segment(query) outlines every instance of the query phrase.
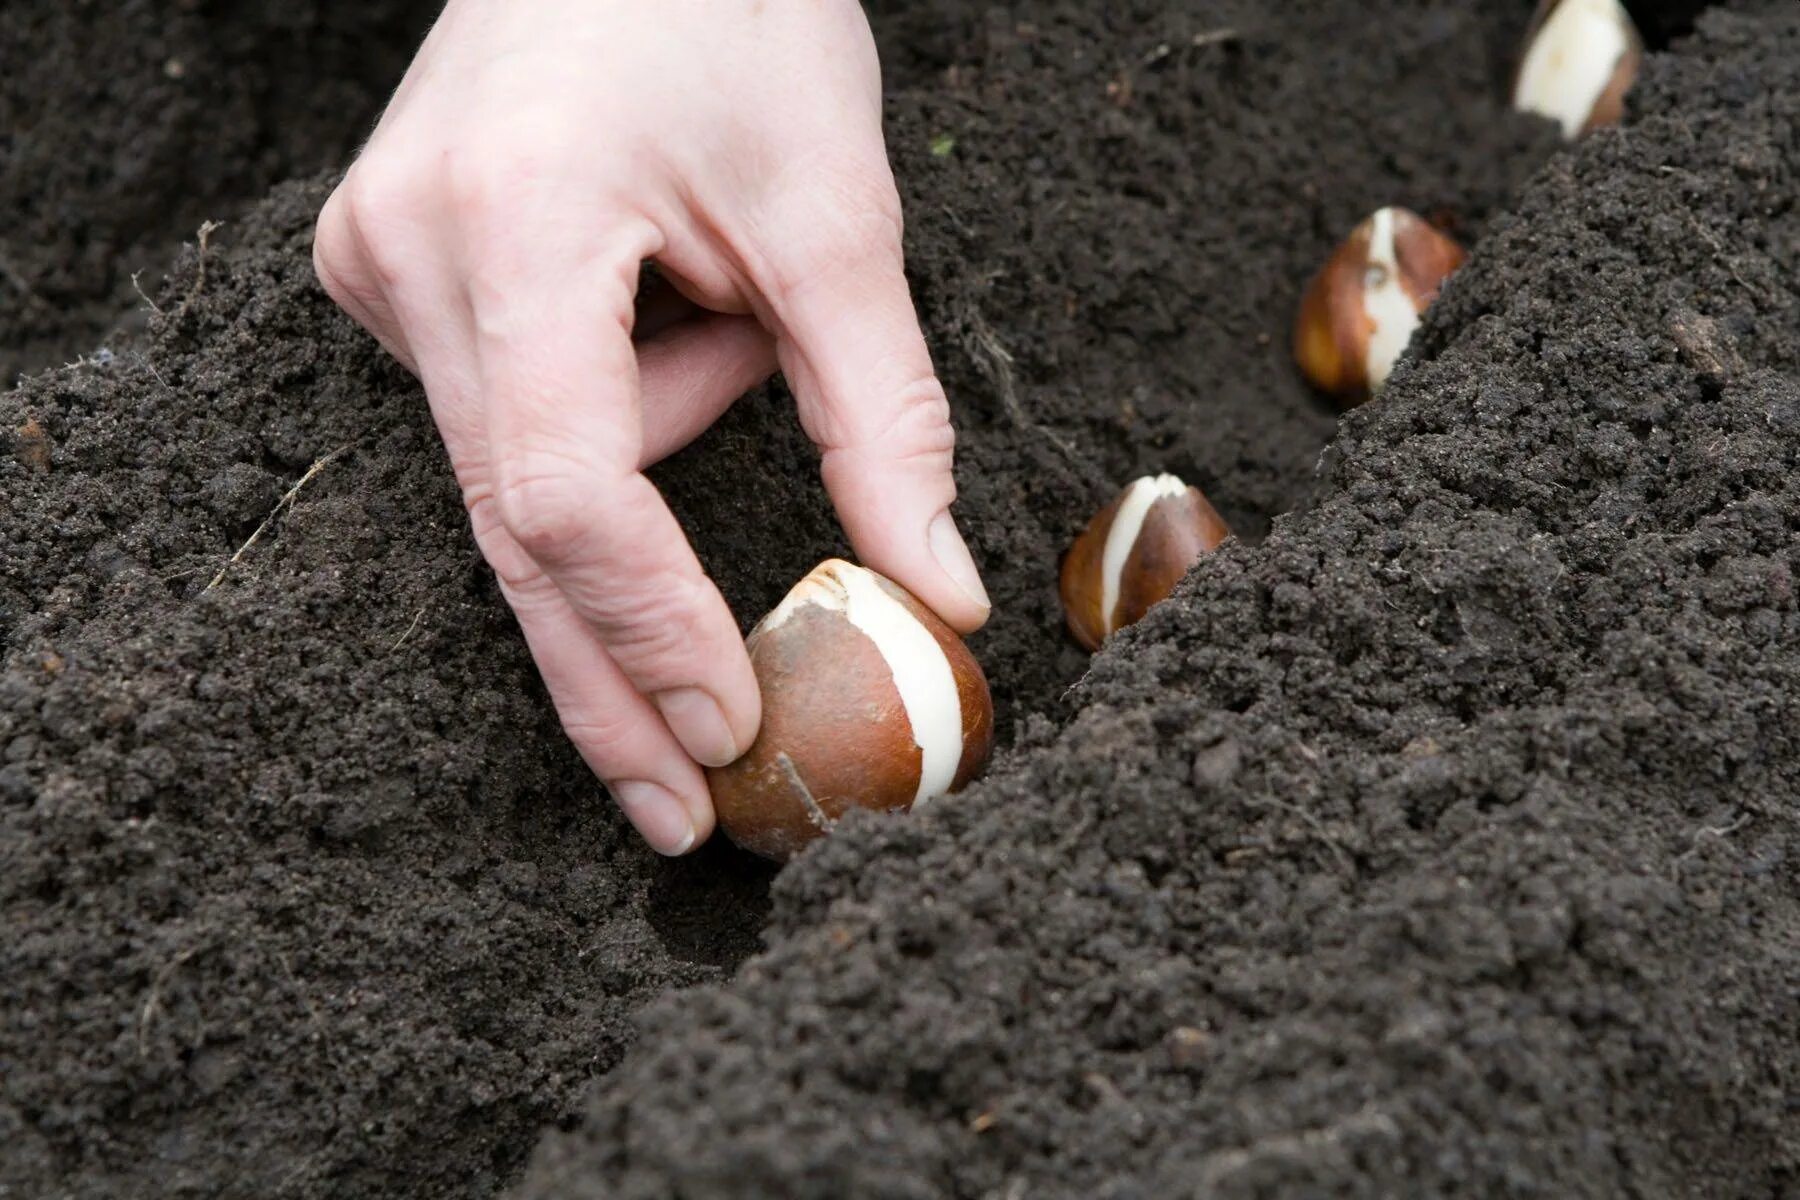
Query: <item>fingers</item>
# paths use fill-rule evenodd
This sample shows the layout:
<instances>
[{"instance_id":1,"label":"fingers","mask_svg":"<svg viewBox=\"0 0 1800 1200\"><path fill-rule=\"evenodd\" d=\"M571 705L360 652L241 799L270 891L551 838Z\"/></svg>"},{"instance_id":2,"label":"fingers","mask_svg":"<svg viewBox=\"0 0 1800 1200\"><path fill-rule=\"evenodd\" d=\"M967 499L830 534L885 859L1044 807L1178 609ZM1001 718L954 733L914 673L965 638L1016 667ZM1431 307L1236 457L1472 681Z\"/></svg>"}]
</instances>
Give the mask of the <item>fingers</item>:
<instances>
[{"instance_id":1,"label":"fingers","mask_svg":"<svg viewBox=\"0 0 1800 1200\"><path fill-rule=\"evenodd\" d=\"M495 509L511 540L547 575L575 614L593 630L611 662L657 709L688 756L706 765L724 765L748 749L760 721L760 695L735 621L657 491L638 470L647 446L638 401L636 357L628 332L635 269L649 247L624 240L574 273L561 255L555 268L514 255L532 278L532 287L514 286L504 276L474 288L473 297ZM595 768L607 781L624 778L624 765L596 751Z\"/></svg>"},{"instance_id":2,"label":"fingers","mask_svg":"<svg viewBox=\"0 0 1800 1200\"><path fill-rule=\"evenodd\" d=\"M985 623L990 605L974 562L949 511L956 494L952 470L954 442L947 399L937 379L919 326L903 271L898 223L879 202L862 208L862 220L840 237L805 232L795 244L814 248L793 260L772 264L763 287L780 330L779 359L798 400L803 425L822 452L822 475L847 533L863 562L907 587L952 626L967 633Z\"/></svg>"},{"instance_id":3,"label":"fingers","mask_svg":"<svg viewBox=\"0 0 1800 1200\"><path fill-rule=\"evenodd\" d=\"M712 315L694 317L663 329L658 335L637 345L643 409L643 444L638 465L646 467L680 450L704 432L739 397L768 378L776 368L774 341L757 321L752 318Z\"/></svg>"},{"instance_id":4,"label":"fingers","mask_svg":"<svg viewBox=\"0 0 1800 1200\"><path fill-rule=\"evenodd\" d=\"M604 780L623 813L653 849L665 855L681 855L706 840L713 828L713 811L703 776L672 735L664 720L609 658L591 630L546 581L520 588L504 587L566 732L592 770Z\"/></svg>"},{"instance_id":5,"label":"fingers","mask_svg":"<svg viewBox=\"0 0 1800 1200\"><path fill-rule=\"evenodd\" d=\"M502 497L532 495L533 458L515 451L549 445L575 463L568 477L606 479L610 467L648 488L635 473L639 432L629 346L617 317L529 323L542 337L505 336L498 347L478 336L470 290L442 256L412 241L422 223L383 194L359 185L342 188L320 216L314 258L327 291L421 377L466 494L478 542L498 574L570 738L650 845L664 854L684 853L710 835L714 819L704 779L689 750L709 761L723 761L752 739L761 709L746 659L740 664L749 699L730 657L745 658L735 624L694 563L682 581L718 605L709 615L721 632L698 638L723 682L713 682L696 666L639 655L636 680L607 652L604 634L630 631L629 623L592 624L559 589L548 568L562 564L552 552L559 509L529 499L508 506L513 525L548 562L540 563L522 547L502 519ZM733 323L694 322L666 330L643 346L658 414L650 444L660 456L691 437L758 373L771 355L766 340L749 337ZM559 370L561 347L607 338L608 327L628 358L594 367L595 356L582 356L568 374ZM530 396L492 419L490 377L519 380ZM609 489L601 486L584 520L605 530ZM728 696L738 723L708 713L709 687ZM627 547L605 569L618 579L636 576ZM618 409L603 437L595 434L598 410ZM639 687L661 684L660 707ZM686 551L678 531L655 534ZM597 382L577 383L583 369L595 369ZM662 618L644 603L636 607L650 622ZM484 370L483 349L500 364Z\"/></svg>"}]
</instances>

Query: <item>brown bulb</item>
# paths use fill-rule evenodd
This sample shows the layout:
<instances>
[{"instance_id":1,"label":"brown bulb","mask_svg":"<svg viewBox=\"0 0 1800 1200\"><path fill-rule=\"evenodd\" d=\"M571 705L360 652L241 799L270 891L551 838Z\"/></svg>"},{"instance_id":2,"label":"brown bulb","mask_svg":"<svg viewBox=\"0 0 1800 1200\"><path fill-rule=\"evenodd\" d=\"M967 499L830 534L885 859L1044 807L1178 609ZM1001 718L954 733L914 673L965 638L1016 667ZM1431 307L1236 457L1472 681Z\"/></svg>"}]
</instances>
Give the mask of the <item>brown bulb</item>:
<instances>
[{"instance_id":1,"label":"brown bulb","mask_svg":"<svg viewBox=\"0 0 1800 1200\"><path fill-rule=\"evenodd\" d=\"M983 767L994 743L993 709L984 672L959 637L910 593L873 571L833 558L816 567L752 632L746 641L763 699L763 720L757 739L743 758L706 773L720 825L738 846L783 862L823 835L851 807L902 813L965 785Z\"/></svg>"},{"instance_id":2,"label":"brown bulb","mask_svg":"<svg viewBox=\"0 0 1800 1200\"><path fill-rule=\"evenodd\" d=\"M1540 0L1529 30L1513 85L1513 108L1556 120L1568 140L1622 120L1625 98L1641 70L1644 51L1642 38L1620 0Z\"/></svg>"},{"instance_id":3,"label":"brown bulb","mask_svg":"<svg viewBox=\"0 0 1800 1200\"><path fill-rule=\"evenodd\" d=\"M1462 265L1465 255L1459 244L1404 207L1388 207L1376 212L1349 235L1310 283L1302 300L1294 332L1294 354L1309 382L1347 406L1359 404L1380 390L1444 281Z\"/></svg>"},{"instance_id":4,"label":"brown bulb","mask_svg":"<svg viewBox=\"0 0 1800 1200\"><path fill-rule=\"evenodd\" d=\"M1060 592L1068 627L1082 646L1095 651L1111 633L1140 620L1151 607L1168 596L1193 564L1231 535L1227 526L1200 491L1170 474L1139 478L1087 525L1064 558L1060 578Z\"/></svg>"}]
</instances>

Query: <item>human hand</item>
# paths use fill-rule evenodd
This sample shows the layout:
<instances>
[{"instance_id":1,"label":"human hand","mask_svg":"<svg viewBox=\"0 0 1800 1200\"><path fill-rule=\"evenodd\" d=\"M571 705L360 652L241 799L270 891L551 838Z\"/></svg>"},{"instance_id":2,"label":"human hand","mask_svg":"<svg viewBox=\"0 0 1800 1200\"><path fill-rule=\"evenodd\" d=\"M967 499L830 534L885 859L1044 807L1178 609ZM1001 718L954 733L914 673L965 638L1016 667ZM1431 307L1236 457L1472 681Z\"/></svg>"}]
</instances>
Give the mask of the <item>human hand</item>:
<instances>
[{"instance_id":1,"label":"human hand","mask_svg":"<svg viewBox=\"0 0 1800 1200\"><path fill-rule=\"evenodd\" d=\"M475 536L520 624L568 734L648 843L663 853L682 854L710 835L714 817L700 764L723 765L748 748L760 723L760 694L734 619L643 469L693 439L779 362L822 459L823 479L859 558L907 587L961 632L980 626L989 608L975 566L951 518L953 431L902 273L900 205L882 142L878 59L861 9L853 0L769 3L670 0L630 5L594 0L450 0L365 149L319 217L314 260L326 290L422 380L469 510ZM633 310L640 264L652 259L678 292L640 316ZM670 324L670 301L690 311Z\"/></svg>"}]
</instances>

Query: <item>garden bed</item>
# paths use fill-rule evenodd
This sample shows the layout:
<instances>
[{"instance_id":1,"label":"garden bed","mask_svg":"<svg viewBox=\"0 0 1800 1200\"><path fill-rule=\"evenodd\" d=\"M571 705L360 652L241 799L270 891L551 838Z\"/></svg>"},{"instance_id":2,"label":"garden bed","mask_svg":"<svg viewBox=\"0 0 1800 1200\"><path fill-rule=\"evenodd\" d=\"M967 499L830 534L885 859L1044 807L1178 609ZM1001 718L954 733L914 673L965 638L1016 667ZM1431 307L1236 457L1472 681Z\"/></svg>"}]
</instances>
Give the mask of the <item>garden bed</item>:
<instances>
[{"instance_id":1,"label":"garden bed","mask_svg":"<svg viewBox=\"0 0 1800 1200\"><path fill-rule=\"evenodd\" d=\"M1794 593L1800 506L1800 18L1789 0L1727 3L1650 62L1625 127L1572 148L1501 102L1525 6L1423 0L1379 21L1357 0L996 7L945 2L882 5L892 150L906 198L915 293L959 422L960 514L997 606L974 646L994 682L1004 749L983 785L907 820L857 819L776 878L723 845L672 863L641 849L564 742L467 526L417 386L332 308L310 276L310 224L330 177L292 181L179 256L145 326L0 396L0 1195L557 1196L1777 1195L1800 1185L1800 837L1800 615ZM1341 420L1300 384L1284 344L1298 290L1338 236L1386 202L1440 214L1475 248L1380 402ZM844 549L783 391L770 386L654 474L746 626L819 558ZM1090 663L1059 628L1056 556L1119 483L1152 468L1199 483L1243 536ZM1684 30L1693 6L1644 6L1654 45Z\"/></svg>"}]
</instances>

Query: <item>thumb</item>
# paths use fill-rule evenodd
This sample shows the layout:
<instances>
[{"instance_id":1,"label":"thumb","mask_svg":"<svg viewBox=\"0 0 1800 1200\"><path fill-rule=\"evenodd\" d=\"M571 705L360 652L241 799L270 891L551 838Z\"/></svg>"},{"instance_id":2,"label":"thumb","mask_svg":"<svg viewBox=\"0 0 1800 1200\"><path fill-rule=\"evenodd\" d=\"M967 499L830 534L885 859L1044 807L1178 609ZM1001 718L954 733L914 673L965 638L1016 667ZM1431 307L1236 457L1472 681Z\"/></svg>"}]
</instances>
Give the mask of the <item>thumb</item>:
<instances>
[{"instance_id":1,"label":"thumb","mask_svg":"<svg viewBox=\"0 0 1800 1200\"><path fill-rule=\"evenodd\" d=\"M796 398L803 427L822 453L822 479L861 562L900 583L958 631L969 632L985 623L991 606L973 559L949 510L957 494L952 470L955 436L949 418L949 404L921 333L902 266L898 220L876 212L865 223L876 235L844 239L838 248L813 245L802 257L812 269L784 274L782 285L764 290L777 326L779 361Z\"/></svg>"}]
</instances>

